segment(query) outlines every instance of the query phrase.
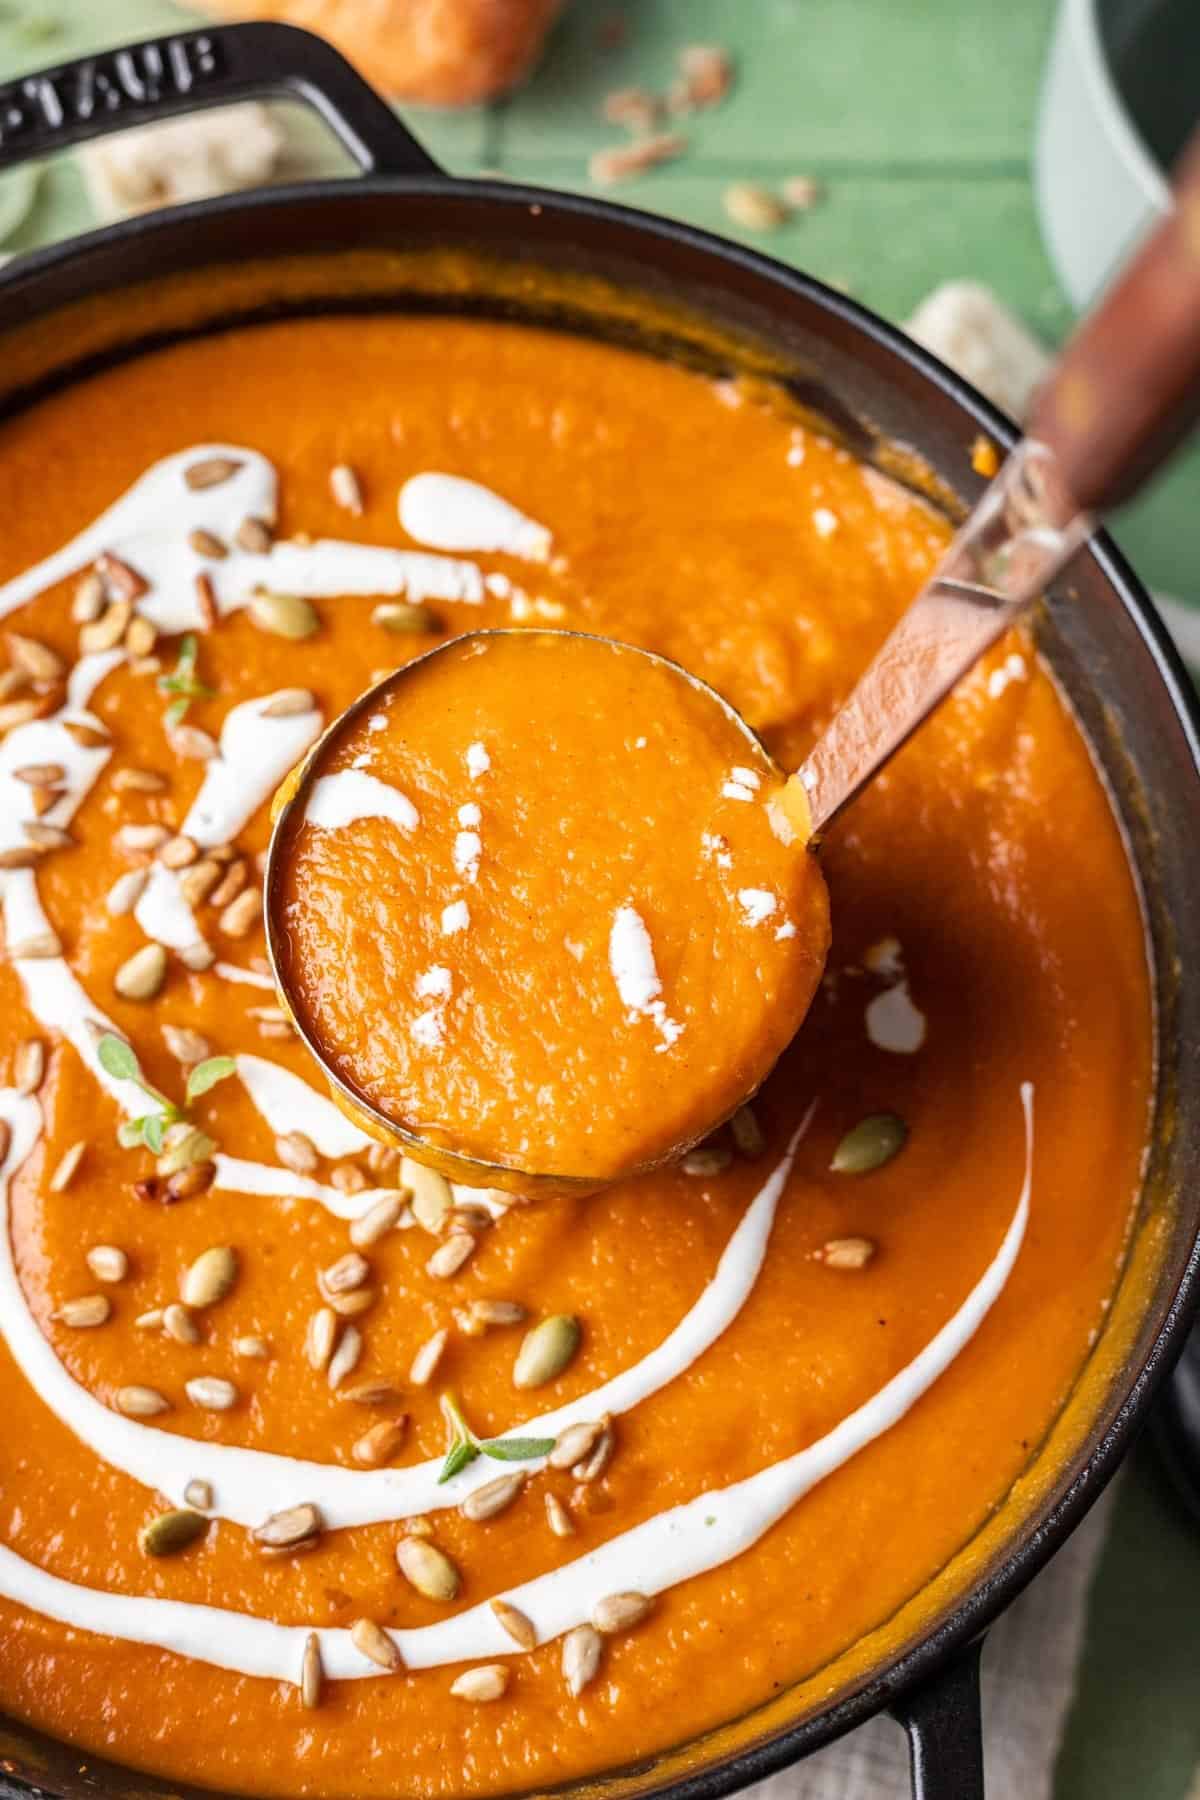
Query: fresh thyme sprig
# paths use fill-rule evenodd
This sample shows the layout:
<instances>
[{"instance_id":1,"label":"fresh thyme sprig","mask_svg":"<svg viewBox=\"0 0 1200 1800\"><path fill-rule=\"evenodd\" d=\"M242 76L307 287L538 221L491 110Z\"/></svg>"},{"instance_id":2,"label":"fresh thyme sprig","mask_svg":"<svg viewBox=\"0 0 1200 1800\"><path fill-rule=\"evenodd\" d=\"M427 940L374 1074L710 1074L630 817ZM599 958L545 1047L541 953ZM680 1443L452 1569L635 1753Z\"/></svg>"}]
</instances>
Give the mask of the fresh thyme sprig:
<instances>
[{"instance_id":1,"label":"fresh thyme sprig","mask_svg":"<svg viewBox=\"0 0 1200 1800\"><path fill-rule=\"evenodd\" d=\"M118 1140L122 1147L131 1148L143 1145L157 1155L162 1153L167 1132L171 1126L186 1120L185 1107L235 1072L235 1061L229 1056L210 1057L194 1067L187 1076L185 1106L181 1108L146 1080L136 1053L128 1042L114 1033L105 1033L97 1043L97 1056L102 1068L113 1078L133 1082L153 1103L153 1109L135 1118L123 1121L118 1128Z\"/></svg>"},{"instance_id":2,"label":"fresh thyme sprig","mask_svg":"<svg viewBox=\"0 0 1200 1800\"><path fill-rule=\"evenodd\" d=\"M438 1479L439 1485L447 1482L481 1455L503 1462L529 1461L547 1456L554 1447L554 1438L502 1438L479 1440L472 1431L456 1398L450 1394L443 1394L440 1405L450 1433L451 1441Z\"/></svg>"},{"instance_id":3,"label":"fresh thyme sprig","mask_svg":"<svg viewBox=\"0 0 1200 1800\"><path fill-rule=\"evenodd\" d=\"M181 724L193 701L213 697L215 691L198 680L196 670L200 643L195 633L187 633L181 638L176 666L171 673L158 677L159 690L177 696L167 708L163 719L169 730Z\"/></svg>"}]
</instances>

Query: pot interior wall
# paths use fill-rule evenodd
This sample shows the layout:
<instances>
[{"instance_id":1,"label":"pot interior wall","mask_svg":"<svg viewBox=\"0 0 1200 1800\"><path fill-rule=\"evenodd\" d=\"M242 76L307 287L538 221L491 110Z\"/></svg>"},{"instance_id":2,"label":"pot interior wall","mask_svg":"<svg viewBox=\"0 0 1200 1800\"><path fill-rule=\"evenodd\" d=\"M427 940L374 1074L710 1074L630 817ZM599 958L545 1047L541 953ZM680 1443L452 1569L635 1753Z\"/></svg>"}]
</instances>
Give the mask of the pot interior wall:
<instances>
[{"instance_id":1,"label":"pot interior wall","mask_svg":"<svg viewBox=\"0 0 1200 1800\"><path fill-rule=\"evenodd\" d=\"M917 351L899 351L889 335L850 303L739 251L718 252L694 234L590 204L464 184L404 193L367 181L337 190L273 192L140 222L90 239L82 252L50 252L0 278L0 419L35 396L146 347L244 320L326 310L454 311L530 321L607 337L713 371L776 380L855 448L956 511L982 484L970 471L969 446L981 428L1008 442L1005 423ZM650 1793L673 1781L708 1797L774 1768L875 1710L980 1627L1056 1545L1054 1519L1075 1516L1098 1489L1158 1373L1164 1328L1180 1339L1200 1204L1188 1181L1200 1158L1200 1107L1181 1080L1200 1050L1200 983L1181 981L1180 971L1200 965L1197 739L1181 677L1153 632L1124 602L1138 590L1116 557L1102 546L1050 600L1040 626L1041 644L1095 749L1140 875L1156 977L1158 1076L1156 1113L1142 1201L1121 1284L1103 1336L1050 1436L986 1527L892 1621L765 1707L710 1738L604 1783L606 1793ZM8 1774L70 1796L103 1788L139 1795L178 1793L178 1787L103 1766L12 1724L0 1726L0 1794Z\"/></svg>"}]
</instances>

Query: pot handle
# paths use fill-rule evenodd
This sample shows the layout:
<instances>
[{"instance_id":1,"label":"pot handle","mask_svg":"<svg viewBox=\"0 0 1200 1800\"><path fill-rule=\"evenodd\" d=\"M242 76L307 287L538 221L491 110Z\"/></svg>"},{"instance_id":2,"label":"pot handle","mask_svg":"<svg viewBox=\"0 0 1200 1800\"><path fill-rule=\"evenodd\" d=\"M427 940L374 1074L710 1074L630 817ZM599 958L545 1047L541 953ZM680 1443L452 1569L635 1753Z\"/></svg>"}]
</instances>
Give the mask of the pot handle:
<instances>
[{"instance_id":1,"label":"pot handle","mask_svg":"<svg viewBox=\"0 0 1200 1800\"><path fill-rule=\"evenodd\" d=\"M423 177L442 172L383 100L330 43L306 30L276 22L250 22L163 36L78 59L0 85L0 171L112 132L212 106L265 96L299 99L315 108L364 172Z\"/></svg>"},{"instance_id":2,"label":"pot handle","mask_svg":"<svg viewBox=\"0 0 1200 1800\"><path fill-rule=\"evenodd\" d=\"M904 1728L909 1739L913 1800L985 1800L979 1672L982 1638L954 1656L936 1674L891 1708L893 1715Z\"/></svg>"}]
</instances>

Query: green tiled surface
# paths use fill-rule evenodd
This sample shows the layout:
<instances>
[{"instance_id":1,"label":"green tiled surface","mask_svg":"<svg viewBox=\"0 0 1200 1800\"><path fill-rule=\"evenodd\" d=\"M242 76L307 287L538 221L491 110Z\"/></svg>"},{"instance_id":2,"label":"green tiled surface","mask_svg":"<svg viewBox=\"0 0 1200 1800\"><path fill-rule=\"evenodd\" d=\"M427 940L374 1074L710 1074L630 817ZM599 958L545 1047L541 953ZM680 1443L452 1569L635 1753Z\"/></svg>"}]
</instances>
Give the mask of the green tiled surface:
<instances>
[{"instance_id":1,"label":"green tiled surface","mask_svg":"<svg viewBox=\"0 0 1200 1800\"><path fill-rule=\"evenodd\" d=\"M492 170L546 185L588 189L588 154L620 136L599 116L603 96L617 85L667 87L678 48L687 42L721 42L738 57L738 86L723 108L682 122L691 144L685 158L617 191L620 199L737 236L722 209L722 193L730 181L815 174L827 189L822 207L756 242L900 321L939 280L963 275L988 281L1049 342L1065 332L1070 315L1039 241L1029 180L1029 154L1040 70L1051 21L1051 0L630 0L572 0L533 81L513 100L459 116L412 110L408 120L434 156L457 174ZM1165 1498L1147 1457L1129 1470L1097 1577L1081 1683L1057 1770L1055 1800L1184 1800L1200 1757L1200 1555L1197 1536ZM179 26L195 15L166 0L0 0L0 79L107 44ZM1122 541L1149 582L1200 602L1195 549L1200 508L1200 453L1195 451L1119 528ZM34 215L6 248L24 247L82 229L91 218L73 162L65 158L47 169ZM314 121L295 131L294 165L305 171L348 172L347 164ZM603 48L601 26L620 12L628 25L622 46Z\"/></svg>"}]
</instances>

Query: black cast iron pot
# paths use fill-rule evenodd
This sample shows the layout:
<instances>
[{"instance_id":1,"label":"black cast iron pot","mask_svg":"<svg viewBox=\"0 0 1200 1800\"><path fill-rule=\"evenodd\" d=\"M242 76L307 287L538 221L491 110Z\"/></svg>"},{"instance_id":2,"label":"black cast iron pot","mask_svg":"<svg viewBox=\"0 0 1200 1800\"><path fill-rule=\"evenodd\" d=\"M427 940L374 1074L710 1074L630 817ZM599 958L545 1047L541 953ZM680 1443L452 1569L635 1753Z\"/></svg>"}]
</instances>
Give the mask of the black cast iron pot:
<instances>
[{"instance_id":1,"label":"black cast iron pot","mask_svg":"<svg viewBox=\"0 0 1200 1800\"><path fill-rule=\"evenodd\" d=\"M286 94L313 103L362 166L364 179L274 188L155 213L20 259L0 279L0 418L81 374L159 343L252 319L329 310L459 311L521 320L614 339L715 372L758 371L786 383L860 454L888 462L893 445L909 446L961 501L975 498L967 448L980 429L1007 446L1015 433L978 395L918 347L853 302L788 268L684 226L586 198L444 176L378 98L324 42L285 26L256 24L166 38L61 67L0 88L0 170L110 130L237 98ZM982 1800L978 1673L981 1633L1062 1543L1112 1475L1184 1342L1198 1292L1200 1100L1186 1082L1200 1051L1200 838L1200 727L1187 679L1141 587L1103 536L1079 560L1039 621L1040 642L1106 773L1141 883L1155 975L1158 1074L1151 1150L1129 1257L1102 1336L1052 1432L993 1516L894 1619L785 1694L705 1739L603 1779L603 1794L715 1800L778 1770L884 1709L908 1729L917 1800ZM0 1724L0 1796L24 1796L28 1782L62 1795L168 1796L179 1787L95 1761L13 1722ZM207 298L203 270L227 271Z\"/></svg>"}]
</instances>

